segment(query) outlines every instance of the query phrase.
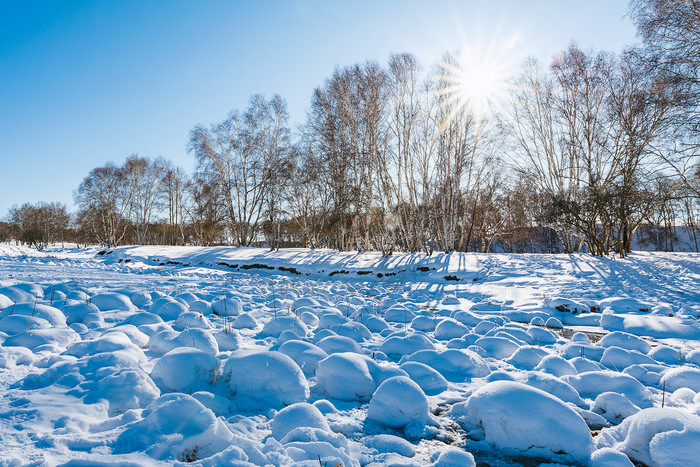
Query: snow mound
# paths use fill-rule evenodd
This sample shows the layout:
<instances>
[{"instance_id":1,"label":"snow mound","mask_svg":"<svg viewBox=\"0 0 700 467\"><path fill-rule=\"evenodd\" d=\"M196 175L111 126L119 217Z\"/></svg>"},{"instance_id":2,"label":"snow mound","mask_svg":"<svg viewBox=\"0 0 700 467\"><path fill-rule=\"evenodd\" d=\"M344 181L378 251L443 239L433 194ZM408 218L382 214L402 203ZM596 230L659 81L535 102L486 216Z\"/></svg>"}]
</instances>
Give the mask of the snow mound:
<instances>
[{"instance_id":1,"label":"snow mound","mask_svg":"<svg viewBox=\"0 0 700 467\"><path fill-rule=\"evenodd\" d=\"M389 357L397 359L405 355L409 355L421 350L434 350L435 346L427 336L419 331L405 335L397 335L388 337L378 348L377 350L384 353Z\"/></svg>"},{"instance_id":2,"label":"snow mound","mask_svg":"<svg viewBox=\"0 0 700 467\"><path fill-rule=\"evenodd\" d=\"M7 346L20 346L35 350L39 347L44 345L48 345L65 348L80 340L80 336L72 329L68 327L56 327L58 328L40 329L31 329L16 335L7 337L2 345Z\"/></svg>"},{"instance_id":3,"label":"snow mound","mask_svg":"<svg viewBox=\"0 0 700 467\"><path fill-rule=\"evenodd\" d=\"M172 394L160 397L143 412L143 419L130 426L119 435L112 448L114 453L118 454L142 451L157 460L174 460L188 462L209 457L226 449L231 443L233 436L222 420L216 418L215 414L194 398L185 394Z\"/></svg>"},{"instance_id":4,"label":"snow mound","mask_svg":"<svg viewBox=\"0 0 700 467\"><path fill-rule=\"evenodd\" d=\"M319 362L329 356L325 351L313 344L298 340L290 340L283 343L278 349L278 351L288 356L298 364L306 376L314 376Z\"/></svg>"},{"instance_id":5,"label":"snow mound","mask_svg":"<svg viewBox=\"0 0 700 467\"><path fill-rule=\"evenodd\" d=\"M83 400L86 404L95 403L105 399L109 404L109 416L113 417L132 409L138 409L147 407L161 395L160 391L148 374L138 367L129 369L121 369L100 379L92 385Z\"/></svg>"},{"instance_id":6,"label":"snow mound","mask_svg":"<svg viewBox=\"0 0 700 467\"><path fill-rule=\"evenodd\" d=\"M366 400L375 392L376 385L368 366L366 357L355 353L335 353L318 363L316 374L317 378L317 383L329 397L345 401Z\"/></svg>"},{"instance_id":7,"label":"snow mound","mask_svg":"<svg viewBox=\"0 0 700 467\"><path fill-rule=\"evenodd\" d=\"M410 327L417 331L427 332L431 332L435 330L437 325L440 321L435 318L427 316L418 316L411 321Z\"/></svg>"},{"instance_id":8,"label":"snow mound","mask_svg":"<svg viewBox=\"0 0 700 467\"><path fill-rule=\"evenodd\" d=\"M241 337L237 330L227 330L223 329L216 332L212 335L214 338L220 351L233 351L238 349L241 343Z\"/></svg>"},{"instance_id":9,"label":"snow mound","mask_svg":"<svg viewBox=\"0 0 700 467\"><path fill-rule=\"evenodd\" d=\"M439 372L448 381L463 381L467 378L482 377L488 375L491 371L488 365L479 355L472 351L459 349L449 349L441 352L436 350L421 350L401 359L399 363L402 364L406 362L418 362L423 363Z\"/></svg>"},{"instance_id":10,"label":"snow mound","mask_svg":"<svg viewBox=\"0 0 700 467\"><path fill-rule=\"evenodd\" d=\"M506 362L518 368L529 370L536 367L544 357L550 354L546 349L536 346L520 346L506 361Z\"/></svg>"},{"instance_id":11,"label":"snow mound","mask_svg":"<svg viewBox=\"0 0 700 467\"><path fill-rule=\"evenodd\" d=\"M363 438L363 444L369 448L375 450L379 453L395 453L405 457L412 457L416 455L415 447L408 441L402 438L388 434L380 434Z\"/></svg>"},{"instance_id":12,"label":"snow mound","mask_svg":"<svg viewBox=\"0 0 700 467\"><path fill-rule=\"evenodd\" d=\"M308 330L305 324L295 316L279 316L267 322L264 326L262 332L265 335L271 336L276 338L280 336L281 333L287 330L291 331L299 337L303 337L307 335Z\"/></svg>"},{"instance_id":13,"label":"snow mound","mask_svg":"<svg viewBox=\"0 0 700 467\"><path fill-rule=\"evenodd\" d=\"M558 355L546 355L535 368L535 370L542 371L557 376L572 375L577 374L577 370L572 363Z\"/></svg>"},{"instance_id":14,"label":"snow mound","mask_svg":"<svg viewBox=\"0 0 700 467\"><path fill-rule=\"evenodd\" d=\"M604 392L597 397L592 408L593 412L600 414L608 421L615 424L619 424L624 419L642 410L622 394L614 392Z\"/></svg>"},{"instance_id":15,"label":"snow mound","mask_svg":"<svg viewBox=\"0 0 700 467\"><path fill-rule=\"evenodd\" d=\"M614 392L625 395L632 403L642 408L646 408L651 406L651 394L648 389L641 384L638 380L629 375L606 370L601 371L593 371L562 377L562 380L566 382L576 389L581 396L593 399L605 392Z\"/></svg>"},{"instance_id":16,"label":"snow mound","mask_svg":"<svg viewBox=\"0 0 700 467\"><path fill-rule=\"evenodd\" d=\"M545 327L553 329L563 329L563 326L560 320L554 317L551 317L547 319L545 323Z\"/></svg>"},{"instance_id":17,"label":"snow mound","mask_svg":"<svg viewBox=\"0 0 700 467\"><path fill-rule=\"evenodd\" d=\"M22 315L16 315L8 315L0 318L0 331L10 336L19 334L31 329L46 329L51 327L51 324L45 319L37 317Z\"/></svg>"},{"instance_id":18,"label":"snow mound","mask_svg":"<svg viewBox=\"0 0 700 467\"><path fill-rule=\"evenodd\" d=\"M15 315L29 316L31 317L40 318L49 322L53 326L57 327L62 326L66 326L67 324L65 315L58 309L44 304L22 303L17 304L5 309L0 313L0 318Z\"/></svg>"},{"instance_id":19,"label":"snow mound","mask_svg":"<svg viewBox=\"0 0 700 467\"><path fill-rule=\"evenodd\" d=\"M146 360L145 356L140 348L132 342L126 334L121 332L106 333L95 339L85 340L71 344L63 354L74 356L79 358L85 356L97 354L105 352L113 352L123 350L139 355L139 359Z\"/></svg>"},{"instance_id":20,"label":"snow mound","mask_svg":"<svg viewBox=\"0 0 700 467\"><path fill-rule=\"evenodd\" d=\"M78 303L69 304L62 307L61 309L68 325L75 323L83 323L87 316L94 313L100 313L99 307L91 303L78 302Z\"/></svg>"},{"instance_id":21,"label":"snow mound","mask_svg":"<svg viewBox=\"0 0 700 467\"><path fill-rule=\"evenodd\" d=\"M211 306L213 313L222 316L234 316L242 314L242 305L241 301L237 298L230 297L228 298L220 298L216 300L212 301Z\"/></svg>"},{"instance_id":22,"label":"snow mound","mask_svg":"<svg viewBox=\"0 0 700 467\"><path fill-rule=\"evenodd\" d=\"M230 401L226 397L206 391L198 391L190 394L205 406L214 412L218 416L226 415L230 413Z\"/></svg>"},{"instance_id":23,"label":"snow mound","mask_svg":"<svg viewBox=\"0 0 700 467\"><path fill-rule=\"evenodd\" d=\"M237 329L254 329L259 325L256 319L251 315L247 313L242 313L236 317L236 319L232 322L231 326Z\"/></svg>"},{"instance_id":24,"label":"snow mound","mask_svg":"<svg viewBox=\"0 0 700 467\"><path fill-rule=\"evenodd\" d=\"M379 333L389 328L389 324L382 318L377 316L369 316L363 320L363 324L372 332Z\"/></svg>"},{"instance_id":25,"label":"snow mound","mask_svg":"<svg viewBox=\"0 0 700 467\"><path fill-rule=\"evenodd\" d=\"M203 314L194 312L184 312L178 316L176 320L172 324L173 329L180 331L190 328L213 329L213 325Z\"/></svg>"},{"instance_id":26,"label":"snow mound","mask_svg":"<svg viewBox=\"0 0 700 467\"><path fill-rule=\"evenodd\" d=\"M318 326L319 319L317 315L310 311L302 311L299 315L299 319L303 322L310 327L314 327ZM299 310L296 311L299 312Z\"/></svg>"},{"instance_id":27,"label":"snow mound","mask_svg":"<svg viewBox=\"0 0 700 467\"><path fill-rule=\"evenodd\" d=\"M634 465L626 455L612 448L603 448L592 452L590 465L593 467L634 467Z\"/></svg>"},{"instance_id":28,"label":"snow mound","mask_svg":"<svg viewBox=\"0 0 700 467\"><path fill-rule=\"evenodd\" d=\"M21 289L16 287L11 286L9 287L0 287L0 294L8 298L13 303L33 303L36 301L36 297L30 293Z\"/></svg>"},{"instance_id":29,"label":"snow mound","mask_svg":"<svg viewBox=\"0 0 700 467\"><path fill-rule=\"evenodd\" d=\"M488 336L486 337L482 337L477 340L474 345L477 346L476 352L485 357L492 357L498 359L505 359L511 356L520 346L518 343L504 337L494 337Z\"/></svg>"},{"instance_id":30,"label":"snow mound","mask_svg":"<svg viewBox=\"0 0 700 467\"><path fill-rule=\"evenodd\" d=\"M158 299L150 309L151 312L156 314L166 321L171 321L176 320L181 316L189 312L188 306L171 297L162 297L164 298Z\"/></svg>"},{"instance_id":31,"label":"snow mound","mask_svg":"<svg viewBox=\"0 0 700 467\"><path fill-rule=\"evenodd\" d=\"M454 338L458 338L469 333L469 328L463 324L451 319L445 319L440 321L435 328L434 335L437 340L449 340Z\"/></svg>"},{"instance_id":32,"label":"snow mound","mask_svg":"<svg viewBox=\"0 0 700 467\"><path fill-rule=\"evenodd\" d=\"M362 342L371 339L372 336L370 331L367 327L362 324L357 322L350 321L345 323L338 327L336 331L338 335L342 336L347 337L357 342Z\"/></svg>"},{"instance_id":33,"label":"snow mound","mask_svg":"<svg viewBox=\"0 0 700 467\"><path fill-rule=\"evenodd\" d=\"M158 387L165 392L191 392L199 390L205 390L217 380L220 363L217 358L199 349L186 347L182 347L170 351L157 360L151 373L151 377Z\"/></svg>"},{"instance_id":34,"label":"snow mound","mask_svg":"<svg viewBox=\"0 0 700 467\"><path fill-rule=\"evenodd\" d=\"M636 350L646 355L651 349L651 345L639 337L622 331L613 331L602 337L598 343L599 346L608 347L615 346L630 350Z\"/></svg>"},{"instance_id":35,"label":"snow mound","mask_svg":"<svg viewBox=\"0 0 700 467\"><path fill-rule=\"evenodd\" d=\"M403 429L410 425L422 426L436 423L432 420L429 410L427 398L420 387L408 377L402 376L396 376L382 382L372 396L367 413L367 419L380 425L395 429Z\"/></svg>"},{"instance_id":36,"label":"snow mound","mask_svg":"<svg viewBox=\"0 0 700 467\"><path fill-rule=\"evenodd\" d=\"M94 304L102 311L130 311L132 312L137 310L136 306L131 302L130 298L123 294L111 292L105 292L94 296L90 299L90 303Z\"/></svg>"},{"instance_id":37,"label":"snow mound","mask_svg":"<svg viewBox=\"0 0 700 467\"><path fill-rule=\"evenodd\" d=\"M599 362L606 367L620 371L630 366L638 364L656 364L655 360L636 350L630 350L615 346L608 346L605 350Z\"/></svg>"},{"instance_id":38,"label":"snow mound","mask_svg":"<svg viewBox=\"0 0 700 467\"><path fill-rule=\"evenodd\" d=\"M151 351L157 354L164 354L180 347L192 347L206 352L212 355L216 355L219 351L219 346L216 338L203 329L191 328L179 333L170 329L166 329L155 334L149 340L148 346Z\"/></svg>"},{"instance_id":39,"label":"snow mound","mask_svg":"<svg viewBox=\"0 0 700 467\"><path fill-rule=\"evenodd\" d=\"M335 330L346 323L349 322L349 318L344 315L340 310L334 308L325 310L318 320L317 327L320 329L330 329Z\"/></svg>"},{"instance_id":40,"label":"snow mound","mask_svg":"<svg viewBox=\"0 0 700 467\"><path fill-rule=\"evenodd\" d=\"M425 364L418 362L407 362L400 365L400 368L408 373L410 378L417 383L426 395L436 395L441 393L446 390L448 385L447 381L439 372Z\"/></svg>"},{"instance_id":41,"label":"snow mound","mask_svg":"<svg viewBox=\"0 0 700 467\"><path fill-rule=\"evenodd\" d=\"M240 411L254 411L270 409L278 409L294 403L306 401L309 396L309 388L306 378L297 364L289 357L283 353L271 351L267 351L242 356L232 355L226 362L223 373L223 378L228 384L233 397L233 402Z\"/></svg>"},{"instance_id":42,"label":"snow mound","mask_svg":"<svg viewBox=\"0 0 700 467\"><path fill-rule=\"evenodd\" d=\"M663 345L658 345L651 350L648 354L648 356L658 362L669 364L680 364L682 365L684 358L683 352L676 348L671 347Z\"/></svg>"},{"instance_id":43,"label":"snow mound","mask_svg":"<svg viewBox=\"0 0 700 467\"><path fill-rule=\"evenodd\" d=\"M529 386L539 389L560 399L565 402L574 404L580 407L586 406L578 393L573 387L555 376L537 371L530 371L521 376L521 381Z\"/></svg>"},{"instance_id":44,"label":"snow mound","mask_svg":"<svg viewBox=\"0 0 700 467\"><path fill-rule=\"evenodd\" d=\"M471 453L456 448L450 447L440 453L432 467L475 467L476 465L475 459Z\"/></svg>"},{"instance_id":45,"label":"snow mound","mask_svg":"<svg viewBox=\"0 0 700 467\"><path fill-rule=\"evenodd\" d=\"M36 358L31 350L23 347L0 347L0 368L9 368L13 366L27 364L31 364Z\"/></svg>"},{"instance_id":46,"label":"snow mound","mask_svg":"<svg viewBox=\"0 0 700 467\"><path fill-rule=\"evenodd\" d=\"M407 324L411 322L417 315L404 306L398 305L392 307L386 311L384 318L386 322L394 323Z\"/></svg>"},{"instance_id":47,"label":"snow mound","mask_svg":"<svg viewBox=\"0 0 700 467\"><path fill-rule=\"evenodd\" d=\"M294 429L300 427L307 427L314 428L329 432L331 431L329 425L321 412L314 405L304 402L299 402L286 407L277 413L271 423L272 436L279 441L289 434Z\"/></svg>"},{"instance_id":48,"label":"snow mound","mask_svg":"<svg viewBox=\"0 0 700 467\"><path fill-rule=\"evenodd\" d=\"M128 316L128 317L123 320L121 324L130 324L137 327L144 325L158 324L165 322L161 317L153 313L147 312L139 312Z\"/></svg>"},{"instance_id":49,"label":"snow mound","mask_svg":"<svg viewBox=\"0 0 700 467\"><path fill-rule=\"evenodd\" d=\"M14 303L15 302L5 295L0 293L0 311L4 309L13 305Z\"/></svg>"},{"instance_id":50,"label":"snow mound","mask_svg":"<svg viewBox=\"0 0 700 467\"><path fill-rule=\"evenodd\" d=\"M481 438L496 448L512 450L532 455L549 457L563 453L575 461L583 464L587 463L593 450L593 441L588 427L583 419L571 408L559 399L543 391L513 381L499 381L488 383L471 395L467 402L454 405L452 415L470 432L470 436Z\"/></svg>"},{"instance_id":51,"label":"snow mound","mask_svg":"<svg viewBox=\"0 0 700 467\"><path fill-rule=\"evenodd\" d=\"M635 462L641 462L649 466L684 466L697 465L697 456L700 451L700 417L671 408L648 408L633 415L624 420L619 426L603 429L597 438L596 443L598 447L609 447L624 453Z\"/></svg>"},{"instance_id":52,"label":"snow mound","mask_svg":"<svg viewBox=\"0 0 700 467\"><path fill-rule=\"evenodd\" d=\"M333 336L329 336L322 339L316 343L317 346L328 354L351 352L361 354L362 350L358 343L349 337L335 335Z\"/></svg>"},{"instance_id":53,"label":"snow mound","mask_svg":"<svg viewBox=\"0 0 700 467\"><path fill-rule=\"evenodd\" d=\"M689 367L676 367L665 371L660 382L665 382L667 391L675 391L681 388L688 388L696 392L700 392L700 369Z\"/></svg>"}]
</instances>

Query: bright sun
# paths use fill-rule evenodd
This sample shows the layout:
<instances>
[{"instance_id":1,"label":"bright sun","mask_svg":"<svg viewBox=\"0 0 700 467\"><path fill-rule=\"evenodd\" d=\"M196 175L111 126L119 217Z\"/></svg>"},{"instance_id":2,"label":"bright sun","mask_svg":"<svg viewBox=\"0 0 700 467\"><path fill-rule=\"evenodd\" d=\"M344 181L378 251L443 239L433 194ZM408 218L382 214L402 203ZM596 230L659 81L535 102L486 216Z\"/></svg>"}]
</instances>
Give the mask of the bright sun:
<instances>
[{"instance_id":1,"label":"bright sun","mask_svg":"<svg viewBox=\"0 0 700 467\"><path fill-rule=\"evenodd\" d=\"M477 113L481 114L487 112L495 102L497 98L501 97L503 90L505 78L499 69L490 63L484 62L465 63L463 69L460 70L459 81L459 93L461 98Z\"/></svg>"},{"instance_id":2,"label":"bright sun","mask_svg":"<svg viewBox=\"0 0 700 467\"><path fill-rule=\"evenodd\" d=\"M460 106L468 107L475 114L483 116L491 113L502 104L506 96L508 88L507 81L509 77L509 62L500 54L495 54L491 51L466 50L450 60L442 63L442 67L446 74L447 86L441 91L450 101L455 102Z\"/></svg>"}]
</instances>

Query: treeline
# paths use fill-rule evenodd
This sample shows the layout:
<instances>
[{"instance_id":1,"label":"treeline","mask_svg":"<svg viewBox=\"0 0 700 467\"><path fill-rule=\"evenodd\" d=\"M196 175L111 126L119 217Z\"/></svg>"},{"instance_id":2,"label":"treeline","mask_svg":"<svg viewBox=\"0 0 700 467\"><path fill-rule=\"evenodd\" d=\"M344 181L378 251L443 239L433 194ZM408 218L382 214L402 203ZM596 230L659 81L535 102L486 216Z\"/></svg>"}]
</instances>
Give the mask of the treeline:
<instances>
[{"instance_id":1,"label":"treeline","mask_svg":"<svg viewBox=\"0 0 700 467\"><path fill-rule=\"evenodd\" d=\"M65 206L44 204L13 207L8 220L16 238L39 247L60 237L81 243L122 244L218 244L323 247L345 250L424 251L589 252L600 256L614 252L626 255L636 242L655 249L673 249L682 236L688 248L698 251L696 220L700 211L699 119L700 9L695 2L636 0L630 5L644 45L620 54L586 51L573 44L545 67L533 60L526 62L497 106L483 113L461 79L465 66L457 55L447 54L437 66L425 71L411 54L392 55L385 67L372 61L337 69L314 92L305 121L297 129L291 126L284 98L254 95L246 109L232 111L225 120L209 126L197 125L190 131L187 149L197 162L191 175L162 158L129 157L122 166L110 164L92 170L74 193L79 210L68 223ZM62 209L64 216L49 214Z\"/></svg>"}]
</instances>

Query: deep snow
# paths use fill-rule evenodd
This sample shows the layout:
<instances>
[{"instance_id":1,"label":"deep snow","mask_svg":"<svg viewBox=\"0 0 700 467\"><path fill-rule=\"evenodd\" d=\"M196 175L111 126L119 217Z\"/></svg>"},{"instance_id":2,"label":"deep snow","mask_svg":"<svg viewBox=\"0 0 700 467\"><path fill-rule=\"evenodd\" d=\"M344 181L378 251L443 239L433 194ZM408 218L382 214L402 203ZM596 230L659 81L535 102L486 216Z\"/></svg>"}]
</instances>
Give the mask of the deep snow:
<instances>
[{"instance_id":1,"label":"deep snow","mask_svg":"<svg viewBox=\"0 0 700 467\"><path fill-rule=\"evenodd\" d=\"M373 253L342 253L326 250L280 250L178 247L129 247L113 249L51 249L43 253L12 245L0 245L0 465L48 464L98 465L117 461L124 465L170 465L181 461L204 465L473 465L475 461L498 465L551 463L589 465L688 465L700 449L700 255L689 253L635 253L625 260L582 255L400 254L385 258Z\"/></svg>"}]
</instances>

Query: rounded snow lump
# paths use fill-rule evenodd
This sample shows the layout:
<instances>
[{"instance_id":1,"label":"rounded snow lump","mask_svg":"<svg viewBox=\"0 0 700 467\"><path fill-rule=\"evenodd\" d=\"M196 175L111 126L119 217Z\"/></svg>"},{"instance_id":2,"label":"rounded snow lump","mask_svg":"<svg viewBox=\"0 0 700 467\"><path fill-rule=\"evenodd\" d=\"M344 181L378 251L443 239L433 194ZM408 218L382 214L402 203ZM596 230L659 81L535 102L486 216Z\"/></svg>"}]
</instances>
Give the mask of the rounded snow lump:
<instances>
[{"instance_id":1,"label":"rounded snow lump","mask_svg":"<svg viewBox=\"0 0 700 467\"><path fill-rule=\"evenodd\" d=\"M316 406L305 402L296 403L286 407L276 414L271 424L272 436L279 441L283 439L288 433L298 427L308 427L315 428L330 432L330 428L324 416Z\"/></svg>"},{"instance_id":2,"label":"rounded snow lump","mask_svg":"<svg viewBox=\"0 0 700 467\"><path fill-rule=\"evenodd\" d=\"M223 374L233 394L233 402L238 410L247 411L265 410L271 408L278 409L291 404L304 401L309 397L309 388L308 383L302 371L296 363L288 356L279 352L267 351L241 356L233 355L227 360Z\"/></svg>"},{"instance_id":3,"label":"rounded snow lump","mask_svg":"<svg viewBox=\"0 0 700 467\"><path fill-rule=\"evenodd\" d=\"M417 383L405 376L395 376L384 381L372 396L367 413L367 419L380 425L395 429L402 429L411 424L421 425L432 424L427 398Z\"/></svg>"},{"instance_id":4,"label":"rounded snow lump","mask_svg":"<svg viewBox=\"0 0 700 467\"><path fill-rule=\"evenodd\" d=\"M143 413L143 419L130 426L119 435L113 446L113 452L117 454L141 451L156 459L162 460L171 459L185 461L194 457L202 459L222 451L230 446L233 435L222 420L218 419L213 412L191 396L179 393L165 395L153 402Z\"/></svg>"},{"instance_id":5,"label":"rounded snow lump","mask_svg":"<svg viewBox=\"0 0 700 467\"><path fill-rule=\"evenodd\" d=\"M451 447L440 453L440 454L432 467L475 467L476 465L474 457L471 453L452 447Z\"/></svg>"},{"instance_id":6,"label":"rounded snow lump","mask_svg":"<svg viewBox=\"0 0 700 467\"><path fill-rule=\"evenodd\" d=\"M310 343L298 340L290 340L285 342L279 347L278 351L292 358L300 367L306 376L314 376L319 362L328 356L326 352L320 348Z\"/></svg>"},{"instance_id":7,"label":"rounded snow lump","mask_svg":"<svg viewBox=\"0 0 700 467\"><path fill-rule=\"evenodd\" d=\"M122 311L136 311L137 308L134 306L129 297L119 293L106 292L93 296L90 300L90 302L98 307L100 311L109 311L113 310Z\"/></svg>"},{"instance_id":8,"label":"rounded snow lump","mask_svg":"<svg viewBox=\"0 0 700 467\"><path fill-rule=\"evenodd\" d=\"M642 410L624 420L620 425L610 428L604 428L596 440L597 447L611 447L625 454L632 460L650 466L684 466L697 465L697 457L700 450L700 417L672 408L657 408Z\"/></svg>"},{"instance_id":9,"label":"rounded snow lump","mask_svg":"<svg viewBox=\"0 0 700 467\"><path fill-rule=\"evenodd\" d=\"M525 451L534 455L551 455L564 452L577 462L587 463L593 450L593 441L587 424L575 411L559 399L541 390L514 381L495 381L487 384L475 392L466 403L454 405L453 413L467 429L482 429L485 441L498 448Z\"/></svg>"},{"instance_id":10,"label":"rounded snow lump","mask_svg":"<svg viewBox=\"0 0 700 467\"><path fill-rule=\"evenodd\" d=\"M307 334L308 329L304 323L294 316L281 316L273 319L266 323L263 328L262 334L271 336L277 338L283 331L288 330L294 332L297 336L302 337Z\"/></svg>"},{"instance_id":11,"label":"rounded snow lump","mask_svg":"<svg viewBox=\"0 0 700 467\"><path fill-rule=\"evenodd\" d=\"M556 318L553 317L549 317L545 323L545 326L549 328L558 329L563 329L563 325L562 325L561 321Z\"/></svg>"},{"instance_id":12,"label":"rounded snow lump","mask_svg":"<svg viewBox=\"0 0 700 467\"><path fill-rule=\"evenodd\" d=\"M700 392L700 369L689 367L677 367L666 370L664 373L661 381L666 383L666 391L675 391L681 388L689 388L696 392Z\"/></svg>"},{"instance_id":13,"label":"rounded snow lump","mask_svg":"<svg viewBox=\"0 0 700 467\"><path fill-rule=\"evenodd\" d=\"M160 389L175 392L188 392L192 390L205 389L216 380L220 363L219 359L201 350L190 347L182 347L170 351L157 360L151 373L151 377Z\"/></svg>"},{"instance_id":14,"label":"rounded snow lump","mask_svg":"<svg viewBox=\"0 0 700 467\"><path fill-rule=\"evenodd\" d=\"M417 362L407 362L400 365L400 368L408 373L409 377L416 382L427 395L436 395L441 393L447 389L448 384L446 379L436 370L423 363Z\"/></svg>"},{"instance_id":15,"label":"rounded snow lump","mask_svg":"<svg viewBox=\"0 0 700 467\"><path fill-rule=\"evenodd\" d=\"M332 398L348 401L366 399L373 394L376 388L375 382L371 374L365 356L354 353L336 353L322 360L318 364L316 373L318 385Z\"/></svg>"},{"instance_id":16,"label":"rounded snow lump","mask_svg":"<svg viewBox=\"0 0 700 467\"><path fill-rule=\"evenodd\" d=\"M394 335L389 337L379 346L377 350L382 352L391 357L399 358L405 355L410 355L421 350L434 350L435 346L427 336L421 332L413 332L406 335Z\"/></svg>"},{"instance_id":17,"label":"rounded snow lump","mask_svg":"<svg viewBox=\"0 0 700 467\"><path fill-rule=\"evenodd\" d=\"M469 333L469 328L463 324L451 319L446 318L438 323L434 332L435 338L441 340L449 340L453 338L458 338Z\"/></svg>"}]
</instances>

